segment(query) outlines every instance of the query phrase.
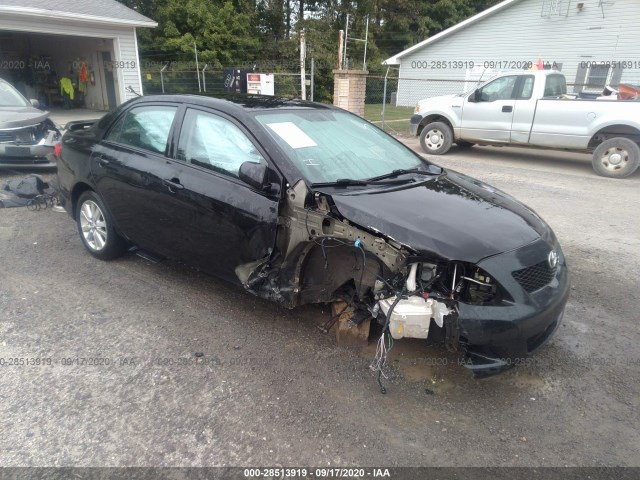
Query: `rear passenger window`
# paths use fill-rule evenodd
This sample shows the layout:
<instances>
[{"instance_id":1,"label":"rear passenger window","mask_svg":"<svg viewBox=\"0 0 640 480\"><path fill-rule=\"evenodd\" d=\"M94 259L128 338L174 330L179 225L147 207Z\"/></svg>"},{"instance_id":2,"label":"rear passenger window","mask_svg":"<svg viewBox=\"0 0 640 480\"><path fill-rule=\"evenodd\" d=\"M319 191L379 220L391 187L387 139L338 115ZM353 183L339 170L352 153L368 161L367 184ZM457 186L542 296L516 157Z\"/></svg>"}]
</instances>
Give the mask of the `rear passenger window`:
<instances>
[{"instance_id":1,"label":"rear passenger window","mask_svg":"<svg viewBox=\"0 0 640 480\"><path fill-rule=\"evenodd\" d=\"M106 136L107 140L147 150L155 153L164 154L167 144L170 129L178 107L157 106L143 106L133 108L127 112L125 116L120 118Z\"/></svg>"},{"instance_id":2,"label":"rear passenger window","mask_svg":"<svg viewBox=\"0 0 640 480\"><path fill-rule=\"evenodd\" d=\"M518 98L521 99L530 99L532 95L533 88L534 82L534 77L532 76L527 76L523 78L522 90Z\"/></svg>"},{"instance_id":3,"label":"rear passenger window","mask_svg":"<svg viewBox=\"0 0 640 480\"><path fill-rule=\"evenodd\" d=\"M545 97L552 96L559 96L567 93L566 82L564 75L548 75L546 81L544 95Z\"/></svg>"}]
</instances>

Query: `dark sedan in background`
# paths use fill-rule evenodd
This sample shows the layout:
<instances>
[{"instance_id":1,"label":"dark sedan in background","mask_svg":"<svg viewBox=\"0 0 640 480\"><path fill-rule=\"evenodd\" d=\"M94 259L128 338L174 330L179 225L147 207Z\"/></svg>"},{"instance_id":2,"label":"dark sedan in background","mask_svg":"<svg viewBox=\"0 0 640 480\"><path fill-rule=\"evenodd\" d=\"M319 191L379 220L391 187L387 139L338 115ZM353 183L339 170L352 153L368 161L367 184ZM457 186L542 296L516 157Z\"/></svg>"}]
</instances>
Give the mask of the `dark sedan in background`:
<instances>
[{"instance_id":1,"label":"dark sedan in background","mask_svg":"<svg viewBox=\"0 0 640 480\"><path fill-rule=\"evenodd\" d=\"M0 165L9 165L13 166L22 165L26 166L39 165L55 165L53 156L55 143L59 140L60 132L56 126L49 118L49 113L37 109L39 103L35 100L29 101L7 81L0 79Z\"/></svg>"},{"instance_id":2,"label":"dark sedan in background","mask_svg":"<svg viewBox=\"0 0 640 480\"><path fill-rule=\"evenodd\" d=\"M150 96L129 101L94 124L64 134L57 173L67 211L75 220L86 250L99 259L112 259L134 246L159 256L172 258L244 286L249 292L292 308L307 303L344 301L354 309L353 323L376 322L381 328L382 357L372 363L374 370L383 368L385 346L393 339L411 337L443 342L463 355L467 366L480 376L505 370L546 342L560 324L568 295L568 271L562 251L551 229L536 213L506 194L479 181L432 164L365 120L332 106L264 97L216 99L194 96Z\"/></svg>"}]
</instances>

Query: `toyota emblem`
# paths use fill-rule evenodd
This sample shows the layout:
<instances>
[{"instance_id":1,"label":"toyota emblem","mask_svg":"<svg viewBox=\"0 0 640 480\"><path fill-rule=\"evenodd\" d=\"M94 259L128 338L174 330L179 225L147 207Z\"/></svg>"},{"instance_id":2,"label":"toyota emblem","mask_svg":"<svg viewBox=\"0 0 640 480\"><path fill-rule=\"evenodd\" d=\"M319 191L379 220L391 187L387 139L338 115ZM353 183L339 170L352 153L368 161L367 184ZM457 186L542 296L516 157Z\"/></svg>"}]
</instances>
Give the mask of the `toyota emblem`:
<instances>
[{"instance_id":1,"label":"toyota emblem","mask_svg":"<svg viewBox=\"0 0 640 480\"><path fill-rule=\"evenodd\" d=\"M548 256L548 262L549 266L552 270L556 268L558 263L558 255L556 251L555 250L551 250Z\"/></svg>"}]
</instances>

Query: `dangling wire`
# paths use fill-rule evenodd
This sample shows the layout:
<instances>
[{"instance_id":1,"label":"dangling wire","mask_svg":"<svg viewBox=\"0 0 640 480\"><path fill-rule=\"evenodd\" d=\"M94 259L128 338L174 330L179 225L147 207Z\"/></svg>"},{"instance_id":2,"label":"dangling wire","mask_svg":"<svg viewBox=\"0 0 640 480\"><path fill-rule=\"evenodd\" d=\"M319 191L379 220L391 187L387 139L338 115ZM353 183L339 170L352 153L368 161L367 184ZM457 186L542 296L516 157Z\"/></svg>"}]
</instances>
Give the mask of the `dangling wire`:
<instances>
[{"instance_id":1,"label":"dangling wire","mask_svg":"<svg viewBox=\"0 0 640 480\"><path fill-rule=\"evenodd\" d=\"M385 394L386 390L382 383L382 378L388 378L384 372L384 368L386 367L388 354L393 346L393 340L390 333L387 333L393 311L403 296L406 292L406 282L405 285L401 291L397 294L394 301L387 312L385 324L378 342L376 350L376 354L370 365L370 368L374 374L377 374L377 380L381 393ZM385 343L385 336L386 338L387 343Z\"/></svg>"},{"instance_id":2,"label":"dangling wire","mask_svg":"<svg viewBox=\"0 0 640 480\"><path fill-rule=\"evenodd\" d=\"M388 349L385 340L385 333L383 332L379 339L377 343L376 352L375 356L371 363L369 367L374 375L377 375L377 381L380 388L381 393L386 393L386 390L381 381L382 377L386 379L388 378L384 372L387 362Z\"/></svg>"}]
</instances>

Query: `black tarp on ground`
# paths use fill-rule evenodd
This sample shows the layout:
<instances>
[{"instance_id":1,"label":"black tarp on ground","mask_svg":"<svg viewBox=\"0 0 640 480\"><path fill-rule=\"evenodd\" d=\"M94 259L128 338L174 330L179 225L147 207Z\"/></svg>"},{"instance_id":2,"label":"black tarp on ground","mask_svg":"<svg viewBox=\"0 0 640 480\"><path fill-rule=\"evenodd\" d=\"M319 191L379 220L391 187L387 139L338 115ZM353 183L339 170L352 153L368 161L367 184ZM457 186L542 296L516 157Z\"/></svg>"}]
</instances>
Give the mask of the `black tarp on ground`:
<instances>
[{"instance_id":1,"label":"black tarp on ground","mask_svg":"<svg viewBox=\"0 0 640 480\"><path fill-rule=\"evenodd\" d=\"M32 174L23 178L7 181L0 193L0 208L20 207L27 206L33 203L36 198L43 195L52 196L55 192L45 180L40 175Z\"/></svg>"}]
</instances>

